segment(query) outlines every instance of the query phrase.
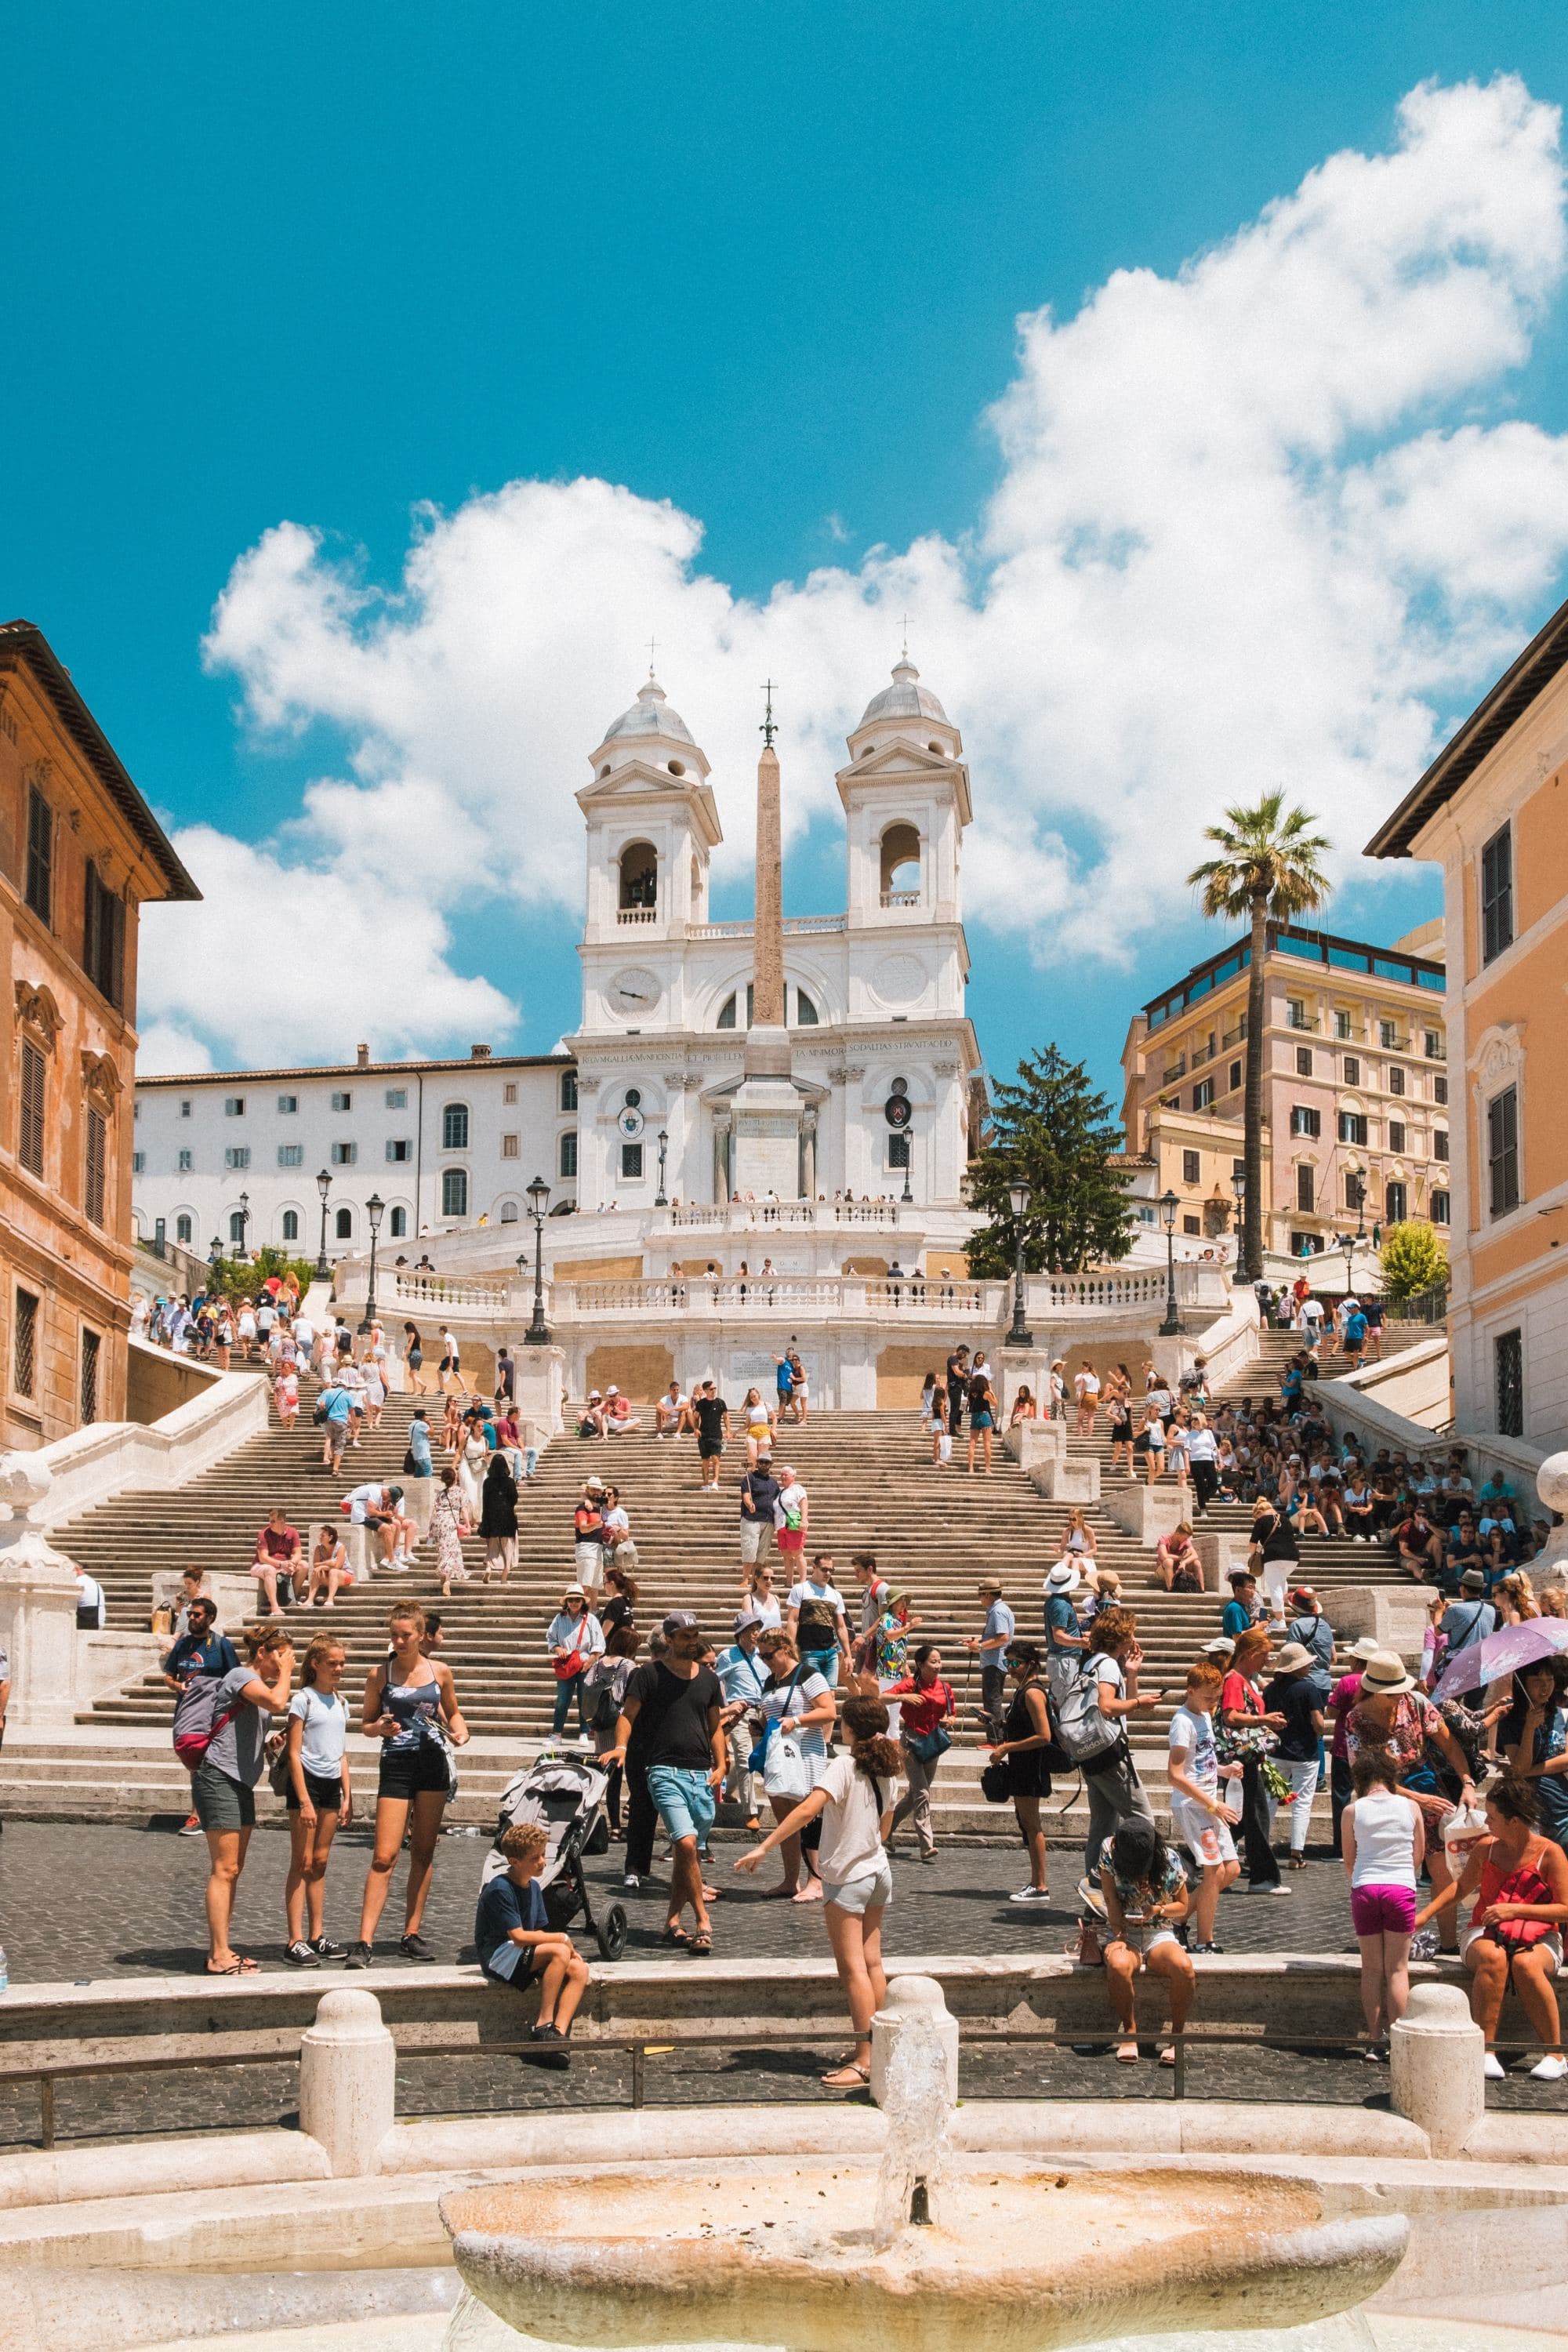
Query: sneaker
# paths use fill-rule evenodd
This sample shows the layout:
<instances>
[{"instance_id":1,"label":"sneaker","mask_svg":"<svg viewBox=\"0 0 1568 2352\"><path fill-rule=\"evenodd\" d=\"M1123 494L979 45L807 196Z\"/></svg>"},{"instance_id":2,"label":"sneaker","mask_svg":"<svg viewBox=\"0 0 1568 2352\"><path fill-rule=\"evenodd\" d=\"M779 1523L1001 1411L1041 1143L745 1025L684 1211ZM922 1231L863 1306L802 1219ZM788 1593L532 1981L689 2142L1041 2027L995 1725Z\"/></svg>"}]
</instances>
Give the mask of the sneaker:
<instances>
[{"instance_id":1,"label":"sneaker","mask_svg":"<svg viewBox=\"0 0 1568 2352\"><path fill-rule=\"evenodd\" d=\"M399 1948L406 1958L420 1962L433 1962L437 1957L432 1947L418 1933L408 1933L400 1939Z\"/></svg>"},{"instance_id":2,"label":"sneaker","mask_svg":"<svg viewBox=\"0 0 1568 2352\"><path fill-rule=\"evenodd\" d=\"M177 1834L184 1836L196 1836L204 1833L198 1817L193 1811L187 1817Z\"/></svg>"},{"instance_id":3,"label":"sneaker","mask_svg":"<svg viewBox=\"0 0 1568 2352\"><path fill-rule=\"evenodd\" d=\"M1505 2070L1494 2053L1489 2051L1485 2055L1483 2064L1483 2074L1487 2080L1503 2080Z\"/></svg>"},{"instance_id":4,"label":"sneaker","mask_svg":"<svg viewBox=\"0 0 1568 2352\"><path fill-rule=\"evenodd\" d=\"M590 1750L593 1745L592 1735L584 1730L579 1735L577 1744L580 1749L586 1751Z\"/></svg>"},{"instance_id":5,"label":"sneaker","mask_svg":"<svg viewBox=\"0 0 1568 2352\"><path fill-rule=\"evenodd\" d=\"M1560 2053L1552 2053L1546 2056L1530 2070L1532 2079L1544 2082L1554 2082L1563 2080L1568 2074L1568 2058Z\"/></svg>"},{"instance_id":6,"label":"sneaker","mask_svg":"<svg viewBox=\"0 0 1568 2352\"><path fill-rule=\"evenodd\" d=\"M373 1946L367 1941L356 1941L347 1949L346 1967L353 1969L367 1969L372 1965Z\"/></svg>"},{"instance_id":7,"label":"sneaker","mask_svg":"<svg viewBox=\"0 0 1568 2352\"><path fill-rule=\"evenodd\" d=\"M641 1879L637 1874L626 1873L623 1879L623 1885L625 1889L635 1892L640 1889Z\"/></svg>"},{"instance_id":8,"label":"sneaker","mask_svg":"<svg viewBox=\"0 0 1568 2352\"><path fill-rule=\"evenodd\" d=\"M1279 1881L1270 1884L1248 1884L1247 1893L1277 1897L1289 1897L1294 1891Z\"/></svg>"},{"instance_id":9,"label":"sneaker","mask_svg":"<svg viewBox=\"0 0 1568 2352\"><path fill-rule=\"evenodd\" d=\"M1047 1889L1042 1889L1030 1885L1012 1895L1008 1899L1011 1904L1047 1904L1051 1899ZM935 1860L934 1855L929 1858Z\"/></svg>"},{"instance_id":10,"label":"sneaker","mask_svg":"<svg viewBox=\"0 0 1568 2352\"><path fill-rule=\"evenodd\" d=\"M319 1958L324 1960L340 1960L346 1957L346 1947L334 1943L324 1935L314 1941L312 1948Z\"/></svg>"},{"instance_id":11,"label":"sneaker","mask_svg":"<svg viewBox=\"0 0 1568 2352\"><path fill-rule=\"evenodd\" d=\"M539 2046L540 2062L555 2070L565 2071L570 2067L570 2056L565 2036L552 2024L533 2025L530 2033L531 2042Z\"/></svg>"},{"instance_id":12,"label":"sneaker","mask_svg":"<svg viewBox=\"0 0 1568 2352\"><path fill-rule=\"evenodd\" d=\"M1223 1953L1225 1948L1217 1941L1194 1943L1191 1948L1194 1954L1216 1955Z\"/></svg>"},{"instance_id":13,"label":"sneaker","mask_svg":"<svg viewBox=\"0 0 1568 2352\"><path fill-rule=\"evenodd\" d=\"M320 1965L320 1959L315 1948L307 1941L302 1939L289 1944L284 1954L286 1964L295 1968L312 1968Z\"/></svg>"}]
</instances>

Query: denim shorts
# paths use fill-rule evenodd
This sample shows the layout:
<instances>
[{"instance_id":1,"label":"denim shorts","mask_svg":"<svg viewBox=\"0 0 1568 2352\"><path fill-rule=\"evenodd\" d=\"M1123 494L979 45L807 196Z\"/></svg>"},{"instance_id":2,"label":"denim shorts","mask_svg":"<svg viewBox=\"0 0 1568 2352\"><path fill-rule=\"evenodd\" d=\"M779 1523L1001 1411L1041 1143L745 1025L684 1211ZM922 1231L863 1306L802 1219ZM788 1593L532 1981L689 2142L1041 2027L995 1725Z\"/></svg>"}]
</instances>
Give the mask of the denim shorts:
<instances>
[{"instance_id":1,"label":"denim shorts","mask_svg":"<svg viewBox=\"0 0 1568 2352\"><path fill-rule=\"evenodd\" d=\"M885 1907L892 1898L892 1883L889 1866L884 1862L878 1869L836 1885L824 1883L824 1896L826 1901L853 1915L863 1916L869 1909Z\"/></svg>"},{"instance_id":2,"label":"denim shorts","mask_svg":"<svg viewBox=\"0 0 1568 2352\"><path fill-rule=\"evenodd\" d=\"M668 1835L676 1843L688 1836L700 1837L714 1822L716 1804L707 1772L694 1768L650 1766L647 1775L648 1790Z\"/></svg>"}]
</instances>

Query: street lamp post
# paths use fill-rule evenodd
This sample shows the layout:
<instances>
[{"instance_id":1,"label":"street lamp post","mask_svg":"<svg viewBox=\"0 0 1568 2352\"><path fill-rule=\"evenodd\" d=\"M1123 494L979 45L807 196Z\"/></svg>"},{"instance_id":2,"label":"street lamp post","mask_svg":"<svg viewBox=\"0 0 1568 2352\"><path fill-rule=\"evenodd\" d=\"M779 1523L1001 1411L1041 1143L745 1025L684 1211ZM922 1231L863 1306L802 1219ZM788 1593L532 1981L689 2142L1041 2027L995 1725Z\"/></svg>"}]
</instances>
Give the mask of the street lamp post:
<instances>
[{"instance_id":1,"label":"street lamp post","mask_svg":"<svg viewBox=\"0 0 1568 2352\"><path fill-rule=\"evenodd\" d=\"M328 1200L332 1180L328 1170L322 1169L316 1179L321 1202L321 1223L319 1254L316 1270L317 1279L327 1280L331 1272L326 1250Z\"/></svg>"},{"instance_id":2,"label":"street lamp post","mask_svg":"<svg viewBox=\"0 0 1568 2352\"><path fill-rule=\"evenodd\" d=\"M374 1192L366 1203L366 1214L371 1234L371 1246L365 1309L358 1328L363 1336L372 1331L376 1317L376 1298L375 1292L377 1240L385 1203Z\"/></svg>"},{"instance_id":3,"label":"street lamp post","mask_svg":"<svg viewBox=\"0 0 1568 2352\"><path fill-rule=\"evenodd\" d=\"M211 1275L215 1282L223 1260L224 1253L221 1238L215 1234L210 1246L208 1261Z\"/></svg>"},{"instance_id":4,"label":"street lamp post","mask_svg":"<svg viewBox=\"0 0 1568 2352\"><path fill-rule=\"evenodd\" d=\"M247 1241L249 1215L248 1192L243 1191L239 1196L239 1213L241 1223L240 1243L238 1255L243 1259L248 1255Z\"/></svg>"},{"instance_id":5,"label":"street lamp post","mask_svg":"<svg viewBox=\"0 0 1568 2352\"><path fill-rule=\"evenodd\" d=\"M1355 1245L1355 1237L1347 1233L1340 1237L1340 1246L1343 1254L1345 1269L1345 1292L1348 1298L1352 1289L1353 1263Z\"/></svg>"},{"instance_id":6,"label":"street lamp post","mask_svg":"<svg viewBox=\"0 0 1568 2352\"><path fill-rule=\"evenodd\" d=\"M668 1139L667 1130L661 1128L658 1135L658 1185L654 1206L662 1208L668 1205L665 1181Z\"/></svg>"},{"instance_id":7,"label":"street lamp post","mask_svg":"<svg viewBox=\"0 0 1568 2352\"><path fill-rule=\"evenodd\" d=\"M1232 1283L1236 1286L1246 1286L1248 1281L1245 1260L1243 1223L1246 1186L1245 1171L1239 1170L1233 1172L1232 1188L1236 1204L1236 1260Z\"/></svg>"},{"instance_id":8,"label":"street lamp post","mask_svg":"<svg viewBox=\"0 0 1568 2352\"><path fill-rule=\"evenodd\" d=\"M1160 1328L1160 1336L1174 1336L1183 1333L1184 1327L1178 1311L1174 1274L1173 1236L1176 1215L1180 1203L1173 1191L1168 1190L1160 1202L1160 1209L1167 1243L1167 1297L1165 1317Z\"/></svg>"},{"instance_id":9,"label":"street lamp post","mask_svg":"<svg viewBox=\"0 0 1568 2352\"><path fill-rule=\"evenodd\" d=\"M904 1163L904 1176L903 1188L900 1197L900 1204L912 1204L913 1198L910 1181L910 1173L912 1162L912 1142L906 1132L906 1154Z\"/></svg>"},{"instance_id":10,"label":"street lamp post","mask_svg":"<svg viewBox=\"0 0 1568 2352\"><path fill-rule=\"evenodd\" d=\"M531 1322L524 1336L524 1345L545 1346L551 1344L552 1334L544 1318L542 1282L542 1228L550 1197L550 1184L537 1175L526 1189L530 1213L535 1226L534 1289ZM527 1272L525 1254L518 1261L520 1274Z\"/></svg>"},{"instance_id":11,"label":"street lamp post","mask_svg":"<svg viewBox=\"0 0 1568 2352\"><path fill-rule=\"evenodd\" d=\"M1005 1343L1008 1347L1029 1348L1033 1346L1033 1337L1025 1321L1025 1267L1024 1257L1025 1221L1032 1198L1031 1188L1026 1181L1018 1180L1009 1187L1009 1196L1015 1220L1015 1289L1012 1324Z\"/></svg>"},{"instance_id":12,"label":"street lamp post","mask_svg":"<svg viewBox=\"0 0 1568 2352\"><path fill-rule=\"evenodd\" d=\"M1357 1226L1355 1239L1359 1244L1365 1240L1364 1210L1366 1189L1363 1172L1358 1169L1354 1173L1354 1204L1357 1210Z\"/></svg>"}]
</instances>

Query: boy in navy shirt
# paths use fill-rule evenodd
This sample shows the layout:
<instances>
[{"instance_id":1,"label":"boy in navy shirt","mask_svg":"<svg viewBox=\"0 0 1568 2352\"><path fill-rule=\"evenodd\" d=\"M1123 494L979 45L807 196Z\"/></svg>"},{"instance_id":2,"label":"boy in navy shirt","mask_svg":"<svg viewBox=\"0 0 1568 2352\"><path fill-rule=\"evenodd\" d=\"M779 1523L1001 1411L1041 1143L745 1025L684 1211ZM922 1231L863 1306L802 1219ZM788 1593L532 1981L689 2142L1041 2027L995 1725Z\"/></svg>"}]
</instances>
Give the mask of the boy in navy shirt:
<instances>
[{"instance_id":1,"label":"boy in navy shirt","mask_svg":"<svg viewBox=\"0 0 1568 2352\"><path fill-rule=\"evenodd\" d=\"M500 1837L498 1847L510 1866L482 1887L476 1915L475 1941L482 1970L494 1980L520 1985L540 1979L540 2006L530 2039L544 2045L543 2063L564 2070L570 2063L565 2040L589 1979L588 1963L578 1954L569 1936L551 1929L538 1877L547 1854L547 1835L541 1823L514 1823Z\"/></svg>"}]
</instances>

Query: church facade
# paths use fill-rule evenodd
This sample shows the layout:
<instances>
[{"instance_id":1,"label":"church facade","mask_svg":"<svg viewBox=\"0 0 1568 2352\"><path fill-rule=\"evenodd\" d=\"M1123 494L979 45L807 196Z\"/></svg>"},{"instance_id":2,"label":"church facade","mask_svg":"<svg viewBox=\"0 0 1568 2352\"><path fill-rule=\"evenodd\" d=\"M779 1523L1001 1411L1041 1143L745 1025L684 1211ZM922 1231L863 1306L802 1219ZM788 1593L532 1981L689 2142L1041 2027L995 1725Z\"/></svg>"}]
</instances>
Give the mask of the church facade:
<instances>
[{"instance_id":1,"label":"church facade","mask_svg":"<svg viewBox=\"0 0 1568 2352\"><path fill-rule=\"evenodd\" d=\"M902 1202L905 1225L938 1234L944 1250L962 1248L963 1174L978 1139L983 1101L978 1048L964 1006L968 965L961 908L962 845L972 806L960 733L906 657L850 735L837 782L847 821L845 911L791 919L782 914L776 758L761 791L756 922L710 919L710 862L722 837L706 754L652 676L597 745L582 791L586 874L580 1023L552 1056L510 1056L476 1045L467 1060L380 1062L366 1045L340 1065L165 1076L138 1081L133 1197L138 1232L195 1248L276 1245L333 1261L365 1250L370 1202L379 1200L383 1247L450 1237L438 1256L474 1269L517 1254L531 1177L551 1183L550 1258L594 1256L595 1220L605 1250L624 1263L628 1238L739 1196L785 1202Z\"/></svg>"}]
</instances>

